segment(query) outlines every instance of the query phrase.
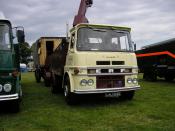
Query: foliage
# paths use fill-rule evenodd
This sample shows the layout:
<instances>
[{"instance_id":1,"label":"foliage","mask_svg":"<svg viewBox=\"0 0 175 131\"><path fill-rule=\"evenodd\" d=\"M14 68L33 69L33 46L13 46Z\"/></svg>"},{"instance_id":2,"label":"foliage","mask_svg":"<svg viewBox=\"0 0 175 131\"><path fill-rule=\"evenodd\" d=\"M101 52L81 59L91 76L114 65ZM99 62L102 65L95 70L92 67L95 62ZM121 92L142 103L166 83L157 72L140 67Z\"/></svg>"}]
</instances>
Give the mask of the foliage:
<instances>
[{"instance_id":1,"label":"foliage","mask_svg":"<svg viewBox=\"0 0 175 131\"><path fill-rule=\"evenodd\" d=\"M153 131L157 130L168 131L173 131L175 128L175 82L169 83L162 80L157 81L159 82L147 82L140 79L140 82L142 89L136 92L135 98L131 101L124 101L113 99L99 99L98 101L96 97L91 100L81 100L80 104L73 106L68 106L65 102L64 98L62 94L52 95L49 88L44 87L44 83L37 83L35 82L33 73L26 73L22 75L23 100L22 103L21 112L15 114L11 114L6 111L0 111L0 130L18 131L20 130L31 131L35 130L38 131L48 130L63 131L67 130L72 131L116 131L120 130L129 131Z\"/></svg>"},{"instance_id":2,"label":"foliage","mask_svg":"<svg viewBox=\"0 0 175 131\"><path fill-rule=\"evenodd\" d=\"M20 59L20 63L24 63L27 64L28 63L28 59L31 55L31 50L29 44L26 42L22 43L20 45L20 57L21 55Z\"/></svg>"}]
</instances>

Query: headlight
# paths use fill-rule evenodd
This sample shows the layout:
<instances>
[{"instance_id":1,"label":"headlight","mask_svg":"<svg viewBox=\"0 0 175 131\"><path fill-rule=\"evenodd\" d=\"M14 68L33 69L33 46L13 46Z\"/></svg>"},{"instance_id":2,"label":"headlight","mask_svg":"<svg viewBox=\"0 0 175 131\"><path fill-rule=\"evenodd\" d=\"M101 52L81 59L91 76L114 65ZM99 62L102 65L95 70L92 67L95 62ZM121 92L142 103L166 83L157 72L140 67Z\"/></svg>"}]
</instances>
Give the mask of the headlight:
<instances>
[{"instance_id":1,"label":"headlight","mask_svg":"<svg viewBox=\"0 0 175 131\"><path fill-rule=\"evenodd\" d=\"M131 73L132 71L132 69L121 69L121 72L124 73Z\"/></svg>"},{"instance_id":2,"label":"headlight","mask_svg":"<svg viewBox=\"0 0 175 131\"><path fill-rule=\"evenodd\" d=\"M4 87L4 91L6 92L10 92L12 88L12 85L8 83L9 84L5 84Z\"/></svg>"},{"instance_id":3,"label":"headlight","mask_svg":"<svg viewBox=\"0 0 175 131\"><path fill-rule=\"evenodd\" d=\"M87 83L88 83L89 86L91 86L95 83L94 82L92 79L89 79Z\"/></svg>"},{"instance_id":4,"label":"headlight","mask_svg":"<svg viewBox=\"0 0 175 131\"><path fill-rule=\"evenodd\" d=\"M101 73L101 69L96 69L96 73L98 74Z\"/></svg>"},{"instance_id":5,"label":"headlight","mask_svg":"<svg viewBox=\"0 0 175 131\"><path fill-rule=\"evenodd\" d=\"M134 78L132 82L135 84L137 84L138 81L137 78Z\"/></svg>"},{"instance_id":6,"label":"headlight","mask_svg":"<svg viewBox=\"0 0 175 131\"><path fill-rule=\"evenodd\" d=\"M87 80L84 79L80 81L80 85L83 86L85 86L87 84Z\"/></svg>"},{"instance_id":7,"label":"headlight","mask_svg":"<svg viewBox=\"0 0 175 131\"><path fill-rule=\"evenodd\" d=\"M3 87L0 83L0 93L2 91Z\"/></svg>"},{"instance_id":8,"label":"headlight","mask_svg":"<svg viewBox=\"0 0 175 131\"><path fill-rule=\"evenodd\" d=\"M132 83L132 79L130 78L128 78L127 81L127 83L131 84Z\"/></svg>"}]
</instances>

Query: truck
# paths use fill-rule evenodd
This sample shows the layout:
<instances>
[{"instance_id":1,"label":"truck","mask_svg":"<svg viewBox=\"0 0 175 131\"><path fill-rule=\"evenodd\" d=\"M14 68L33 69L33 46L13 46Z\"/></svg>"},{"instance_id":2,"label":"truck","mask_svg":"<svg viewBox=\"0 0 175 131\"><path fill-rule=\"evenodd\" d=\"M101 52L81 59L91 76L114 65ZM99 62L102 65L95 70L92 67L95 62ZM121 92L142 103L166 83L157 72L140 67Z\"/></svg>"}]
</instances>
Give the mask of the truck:
<instances>
[{"instance_id":1,"label":"truck","mask_svg":"<svg viewBox=\"0 0 175 131\"><path fill-rule=\"evenodd\" d=\"M143 72L143 79L151 81L156 81L158 77L163 78L167 81L173 81L175 77L175 38L171 38L173 39L170 39L156 43L142 47L141 49L136 51L137 58L138 64L139 69L142 74Z\"/></svg>"},{"instance_id":2,"label":"truck","mask_svg":"<svg viewBox=\"0 0 175 131\"><path fill-rule=\"evenodd\" d=\"M10 109L15 112L18 112L20 108L20 102L22 98L22 91L20 82L21 78L19 62L20 53L19 44L24 42L24 38L25 36L23 27L15 27L14 30L14 34L16 34L18 42L15 45L13 40L15 37L13 34L11 22L8 20L4 19L0 19L0 62L1 60L0 69L0 103L6 103L10 104L11 108Z\"/></svg>"},{"instance_id":3,"label":"truck","mask_svg":"<svg viewBox=\"0 0 175 131\"><path fill-rule=\"evenodd\" d=\"M72 29L70 29L69 34L70 34L69 38L62 37L60 43L56 49L51 53L48 64L49 64L48 75L51 85L51 89L52 93L57 93L63 91L65 99L68 104L75 104L78 100L78 96L83 95L94 94L96 95L101 94L106 97L119 97L124 98L128 100L132 99L136 90L140 89L137 76L138 72L137 62L133 44L130 33L132 28L109 25L89 24L85 16L88 6L89 8L93 4L93 0L81 0L79 10L77 15L75 16Z\"/></svg>"},{"instance_id":4,"label":"truck","mask_svg":"<svg viewBox=\"0 0 175 131\"><path fill-rule=\"evenodd\" d=\"M50 63L51 55L58 46L62 41L65 38L63 37L40 37L33 45L34 49L33 53L34 65L35 78L37 83L39 83L41 80L42 77L44 81L46 87L50 86L51 82L51 76L50 67Z\"/></svg>"}]
</instances>

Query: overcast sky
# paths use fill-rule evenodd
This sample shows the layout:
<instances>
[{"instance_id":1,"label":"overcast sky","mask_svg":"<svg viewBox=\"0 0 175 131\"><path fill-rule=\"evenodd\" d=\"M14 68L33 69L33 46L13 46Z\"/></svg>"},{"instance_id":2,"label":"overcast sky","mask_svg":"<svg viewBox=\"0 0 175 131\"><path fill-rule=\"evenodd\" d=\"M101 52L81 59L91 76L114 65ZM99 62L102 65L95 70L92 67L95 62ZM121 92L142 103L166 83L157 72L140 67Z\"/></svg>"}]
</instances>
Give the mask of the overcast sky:
<instances>
[{"instance_id":1,"label":"overcast sky","mask_svg":"<svg viewBox=\"0 0 175 131\"><path fill-rule=\"evenodd\" d=\"M171 38L175 38L175 0L93 0L94 2L92 7L88 9L87 13L87 17L90 23L101 24L109 24L119 26L127 26L132 28L132 38L137 44L137 48L146 45ZM20 25L25 27L26 41L31 44L36 41L39 37L44 36L65 36L66 28L66 23L69 23L71 29L74 16L77 13L80 1L81 0L0 0L0 12L4 14L6 18L10 19L14 26Z\"/></svg>"}]
</instances>

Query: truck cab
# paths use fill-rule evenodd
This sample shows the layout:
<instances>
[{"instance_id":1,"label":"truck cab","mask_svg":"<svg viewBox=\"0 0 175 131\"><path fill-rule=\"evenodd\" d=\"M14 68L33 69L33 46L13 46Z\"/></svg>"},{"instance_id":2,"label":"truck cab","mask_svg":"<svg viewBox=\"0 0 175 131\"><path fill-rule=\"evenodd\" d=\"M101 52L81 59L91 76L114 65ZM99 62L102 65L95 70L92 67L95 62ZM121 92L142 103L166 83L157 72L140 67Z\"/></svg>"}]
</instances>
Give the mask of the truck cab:
<instances>
[{"instance_id":1,"label":"truck cab","mask_svg":"<svg viewBox=\"0 0 175 131\"><path fill-rule=\"evenodd\" d=\"M122 27L107 25L98 25L83 23L84 24L79 24L73 27L70 31L70 39L69 44L64 71L64 83L63 81L64 94L68 103L71 103L76 93L77 94L97 94L101 93L107 96L115 95L119 95L128 99L132 99L134 95L135 90L141 89L138 83L137 73L138 75L138 70L136 56L134 52L133 46L130 33L131 29L126 27Z\"/></svg>"},{"instance_id":2,"label":"truck cab","mask_svg":"<svg viewBox=\"0 0 175 131\"><path fill-rule=\"evenodd\" d=\"M0 20L0 62L1 60L0 69L0 102L6 102L10 103L12 107L10 108L15 112L19 110L21 95L22 97L22 92L20 82L19 62L19 45L17 44L13 44L13 40L14 36L12 34L12 29L11 24L9 20ZM24 38L24 32L20 30L16 30L18 35L18 42L23 42Z\"/></svg>"}]
</instances>

